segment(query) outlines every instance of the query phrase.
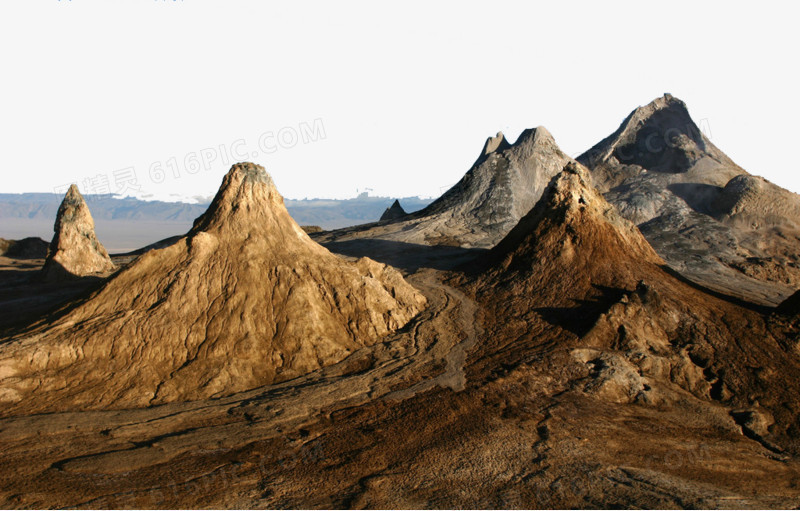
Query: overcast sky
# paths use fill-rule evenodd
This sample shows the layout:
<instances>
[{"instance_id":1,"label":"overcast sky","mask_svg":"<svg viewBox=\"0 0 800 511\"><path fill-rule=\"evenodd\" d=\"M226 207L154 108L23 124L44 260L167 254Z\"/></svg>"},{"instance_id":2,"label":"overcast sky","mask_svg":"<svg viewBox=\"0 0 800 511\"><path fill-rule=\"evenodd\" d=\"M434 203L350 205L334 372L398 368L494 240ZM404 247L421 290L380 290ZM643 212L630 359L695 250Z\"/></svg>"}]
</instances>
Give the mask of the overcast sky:
<instances>
[{"instance_id":1,"label":"overcast sky","mask_svg":"<svg viewBox=\"0 0 800 511\"><path fill-rule=\"evenodd\" d=\"M2 192L58 191L76 181L84 192L118 192L165 197L213 195L232 161L246 158L266 166L285 197L351 197L370 188L373 196L437 196L460 178L476 158L486 137L502 130L513 141L524 128L545 125L565 152L575 156L612 132L632 109L668 92L682 99L711 140L743 168L799 193L800 175L796 156L798 107L798 13L792 2L518 2L290 2L177 0L4 0L0 5Z\"/></svg>"}]
</instances>

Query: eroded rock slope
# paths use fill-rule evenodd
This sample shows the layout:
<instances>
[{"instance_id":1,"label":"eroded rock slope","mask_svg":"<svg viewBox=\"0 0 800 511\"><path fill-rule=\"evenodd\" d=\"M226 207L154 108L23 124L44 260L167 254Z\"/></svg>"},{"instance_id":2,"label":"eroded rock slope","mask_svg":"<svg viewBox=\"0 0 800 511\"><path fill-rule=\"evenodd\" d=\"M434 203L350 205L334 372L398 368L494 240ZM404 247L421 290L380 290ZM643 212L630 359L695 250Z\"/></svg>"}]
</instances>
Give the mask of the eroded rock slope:
<instances>
[{"instance_id":1,"label":"eroded rock slope","mask_svg":"<svg viewBox=\"0 0 800 511\"><path fill-rule=\"evenodd\" d=\"M0 348L0 395L8 412L36 393L34 410L128 407L225 395L262 385L289 379L334 362L402 327L425 306L425 299L393 269L366 258L350 264L312 241L288 214L270 176L257 164L237 164L231 169L207 212L199 218L185 238L167 247L146 252L85 301L6 341Z\"/></svg>"}]
</instances>

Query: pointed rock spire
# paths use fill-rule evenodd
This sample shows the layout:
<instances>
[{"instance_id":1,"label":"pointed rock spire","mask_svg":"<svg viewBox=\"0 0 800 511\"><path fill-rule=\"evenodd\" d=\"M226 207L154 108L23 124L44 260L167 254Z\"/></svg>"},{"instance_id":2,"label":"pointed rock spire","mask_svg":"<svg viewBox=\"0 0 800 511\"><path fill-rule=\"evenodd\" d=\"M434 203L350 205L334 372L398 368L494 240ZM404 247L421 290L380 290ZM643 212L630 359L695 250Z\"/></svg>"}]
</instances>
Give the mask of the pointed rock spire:
<instances>
[{"instance_id":1,"label":"pointed rock spire","mask_svg":"<svg viewBox=\"0 0 800 511\"><path fill-rule=\"evenodd\" d=\"M393 204L388 208L384 212L380 218L380 221L390 220L394 220L406 216L406 213L400 204L399 200L395 200Z\"/></svg>"},{"instance_id":2,"label":"pointed rock spire","mask_svg":"<svg viewBox=\"0 0 800 511\"><path fill-rule=\"evenodd\" d=\"M107 252L95 235L93 219L86 203L75 184L72 184L68 190L59 208L54 227L55 234L49 248L49 252L42 270L45 279L52 280L96 274L113 270L114 266Z\"/></svg>"}]
</instances>

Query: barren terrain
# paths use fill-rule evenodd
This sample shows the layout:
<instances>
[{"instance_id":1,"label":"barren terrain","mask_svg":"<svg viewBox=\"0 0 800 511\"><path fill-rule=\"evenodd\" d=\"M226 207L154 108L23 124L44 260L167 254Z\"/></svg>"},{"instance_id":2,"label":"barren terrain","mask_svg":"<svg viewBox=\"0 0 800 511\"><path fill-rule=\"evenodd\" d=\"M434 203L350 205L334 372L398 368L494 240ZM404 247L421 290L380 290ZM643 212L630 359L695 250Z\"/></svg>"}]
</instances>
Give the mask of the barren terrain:
<instances>
[{"instance_id":1,"label":"barren terrain","mask_svg":"<svg viewBox=\"0 0 800 511\"><path fill-rule=\"evenodd\" d=\"M491 138L463 180L424 210L409 214L394 206L380 222L335 231L301 228L289 215L269 175L259 165L243 163L232 166L211 205L185 233L110 259L113 264L57 281L45 279L43 243L34 239L0 242L0 448L0 508L796 508L800 500L800 299L796 288L800 197L741 170L696 130L682 102L667 95L634 111L617 131L577 161L565 156L543 127L527 131L512 145L501 134ZM52 243L67 261L83 262L86 247L97 249L87 210L66 198L81 214L79 243ZM668 132L668 144L655 151L647 142ZM68 223L59 215L56 231Z\"/></svg>"}]
</instances>

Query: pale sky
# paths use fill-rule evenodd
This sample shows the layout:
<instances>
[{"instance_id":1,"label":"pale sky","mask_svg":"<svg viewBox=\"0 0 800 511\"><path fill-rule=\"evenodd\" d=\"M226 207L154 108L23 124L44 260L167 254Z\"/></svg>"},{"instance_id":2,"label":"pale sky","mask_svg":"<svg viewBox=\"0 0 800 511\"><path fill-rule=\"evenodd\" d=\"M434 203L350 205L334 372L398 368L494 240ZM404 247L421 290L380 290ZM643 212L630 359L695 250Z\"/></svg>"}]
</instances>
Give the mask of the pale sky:
<instances>
[{"instance_id":1,"label":"pale sky","mask_svg":"<svg viewBox=\"0 0 800 511\"><path fill-rule=\"evenodd\" d=\"M512 142L524 128L545 125L566 153L575 156L612 132L632 109L668 92L681 99L713 142L746 170L800 193L799 161L793 155L798 133L798 9L793 2L425 2L290 2L178 0L4 0L0 5L0 135L4 192L52 192L76 181L84 193L124 191L164 198L214 194L230 164L240 156L266 166L285 197L350 197L369 188L374 196L438 196L467 171L488 136L502 130Z\"/></svg>"}]
</instances>

